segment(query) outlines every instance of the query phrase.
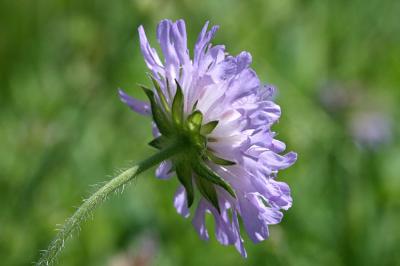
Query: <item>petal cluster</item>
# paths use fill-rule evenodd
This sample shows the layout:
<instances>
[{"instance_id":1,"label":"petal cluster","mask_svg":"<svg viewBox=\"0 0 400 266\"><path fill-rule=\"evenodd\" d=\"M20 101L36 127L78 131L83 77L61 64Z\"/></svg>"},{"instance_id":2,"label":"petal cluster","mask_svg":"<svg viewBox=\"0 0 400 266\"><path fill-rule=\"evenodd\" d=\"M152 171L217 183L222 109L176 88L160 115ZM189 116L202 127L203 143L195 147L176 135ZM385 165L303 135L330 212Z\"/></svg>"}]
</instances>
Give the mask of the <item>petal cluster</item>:
<instances>
[{"instance_id":1,"label":"petal cluster","mask_svg":"<svg viewBox=\"0 0 400 266\"><path fill-rule=\"evenodd\" d=\"M199 201L192 222L200 237L205 240L210 237L205 224L205 213L210 213L215 219L215 236L222 245L234 245L244 258L246 254L240 233L239 216L250 239L257 243L269 237L268 225L280 223L283 215L282 211L291 207L292 203L289 186L285 183L276 180L278 171L289 167L296 161L297 155L293 152L283 154L286 144L276 139L271 127L279 118L281 114L280 107L273 102L274 87L261 84L254 70L250 68L252 57L247 51L235 56L227 54L223 45L211 45L210 42L219 28L215 25L208 30L208 22L203 28L199 35L194 48L193 59L189 55L185 24L183 20L176 21L162 20L157 27L157 37L164 59L160 58L155 49L151 47L142 26L139 27L140 47L147 66L163 94L166 105L171 106L178 89L183 91L183 111L186 116L190 115L194 109L199 110L203 116L202 125L218 120L217 126L207 136L207 150L212 151L213 156L235 163L231 165L221 165L209 161L208 166L224 180L235 191L235 197L220 186L214 186L218 196L218 209L203 196ZM134 111L143 115L151 115L151 104L134 99L120 90L120 99ZM178 212L185 217L189 217L187 191L180 185L175 195L174 204ZM176 169L173 161L165 161L157 168L156 175L161 178L169 178ZM159 128L154 126L153 135L160 136Z\"/></svg>"}]
</instances>

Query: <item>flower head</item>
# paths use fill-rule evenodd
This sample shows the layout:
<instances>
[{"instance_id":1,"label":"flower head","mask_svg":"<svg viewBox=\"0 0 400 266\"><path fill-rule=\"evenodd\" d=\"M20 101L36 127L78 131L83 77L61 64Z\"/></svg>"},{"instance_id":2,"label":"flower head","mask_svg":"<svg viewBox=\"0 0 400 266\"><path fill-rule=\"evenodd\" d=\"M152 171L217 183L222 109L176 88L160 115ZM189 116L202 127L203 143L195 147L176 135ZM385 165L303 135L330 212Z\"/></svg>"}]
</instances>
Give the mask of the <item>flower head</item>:
<instances>
[{"instance_id":1,"label":"flower head","mask_svg":"<svg viewBox=\"0 0 400 266\"><path fill-rule=\"evenodd\" d=\"M238 216L242 217L245 230L254 242L261 241L269 237L268 225L280 223L283 215L281 211L291 207L292 201L288 185L276 180L278 171L289 167L296 161L297 155L292 152L280 155L285 149L285 144L275 139L275 133L271 131L271 126L280 118L280 107L272 101L274 87L261 84L254 70L250 68L251 56L248 52L242 52L236 56L227 55L224 45L211 46L210 42L219 27L214 26L208 31L208 22L202 29L195 45L193 60L189 55L185 24L183 20L176 21L164 20L158 24L157 37L164 57L161 61L155 49L150 46L142 26L139 27L140 46L147 66L150 70L153 89L143 88L149 99L149 103L136 100L120 90L120 99L136 112L145 115L152 115L154 123L153 133L156 138L149 144L158 149L163 149L169 145L181 145L185 151L162 163L156 170L157 177L169 179L175 172L181 184L175 195L174 204L178 212L185 217L189 217L189 208L193 204L195 193L200 195L192 223L202 239L208 239L209 235L205 223L205 214L210 213L214 216L216 227L216 237L222 245L234 245L242 255L246 256L240 231Z\"/></svg>"}]
</instances>

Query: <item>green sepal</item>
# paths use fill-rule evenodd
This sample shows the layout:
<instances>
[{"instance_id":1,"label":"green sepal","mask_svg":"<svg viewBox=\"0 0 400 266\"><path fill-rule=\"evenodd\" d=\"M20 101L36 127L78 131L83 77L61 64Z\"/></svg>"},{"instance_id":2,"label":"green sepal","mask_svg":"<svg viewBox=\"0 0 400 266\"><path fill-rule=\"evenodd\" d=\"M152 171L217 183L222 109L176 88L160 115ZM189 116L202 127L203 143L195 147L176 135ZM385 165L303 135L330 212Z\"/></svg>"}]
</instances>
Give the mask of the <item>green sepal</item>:
<instances>
[{"instance_id":1,"label":"green sepal","mask_svg":"<svg viewBox=\"0 0 400 266\"><path fill-rule=\"evenodd\" d=\"M196 132L200 132L200 129L202 124L203 116L201 112L197 110L188 116L187 120L187 124L190 131Z\"/></svg>"},{"instance_id":2,"label":"green sepal","mask_svg":"<svg viewBox=\"0 0 400 266\"><path fill-rule=\"evenodd\" d=\"M192 108L192 112L196 110L197 109L198 101L197 99Z\"/></svg>"},{"instance_id":3,"label":"green sepal","mask_svg":"<svg viewBox=\"0 0 400 266\"><path fill-rule=\"evenodd\" d=\"M151 108L153 119L162 135L169 135L170 131L170 126L168 122L168 118L156 102L154 92L151 90L145 87L140 85L141 87L144 91L149 99L151 106Z\"/></svg>"},{"instance_id":4,"label":"green sepal","mask_svg":"<svg viewBox=\"0 0 400 266\"><path fill-rule=\"evenodd\" d=\"M226 166L231 166L236 164L235 162L224 159L217 156L212 152L208 150L206 152L206 157L210 160L216 164Z\"/></svg>"},{"instance_id":5,"label":"green sepal","mask_svg":"<svg viewBox=\"0 0 400 266\"><path fill-rule=\"evenodd\" d=\"M160 136L156 138L149 142L148 144L153 147L160 150L168 146L168 139L163 136Z\"/></svg>"},{"instance_id":6,"label":"green sepal","mask_svg":"<svg viewBox=\"0 0 400 266\"><path fill-rule=\"evenodd\" d=\"M215 129L219 122L218 120L213 120L215 121L211 121L203 125L200 130L200 133L204 135L208 135L209 134Z\"/></svg>"},{"instance_id":7,"label":"green sepal","mask_svg":"<svg viewBox=\"0 0 400 266\"><path fill-rule=\"evenodd\" d=\"M207 165L200 159L193 161L192 166L194 172L200 177L205 179L225 189L228 193L232 195L232 197L236 198L235 192L233 190L229 184L221 177L216 173Z\"/></svg>"},{"instance_id":8,"label":"green sepal","mask_svg":"<svg viewBox=\"0 0 400 266\"><path fill-rule=\"evenodd\" d=\"M194 197L194 190L192 180L192 170L189 163L180 160L173 163L175 163L175 169L178 179L180 182L184 187L186 191L187 199L187 207L190 208L193 203Z\"/></svg>"},{"instance_id":9,"label":"green sepal","mask_svg":"<svg viewBox=\"0 0 400 266\"><path fill-rule=\"evenodd\" d=\"M182 123L183 117L184 99L182 89L178 82L176 80L176 92L173 100L172 107L172 116L173 120L176 125L181 125Z\"/></svg>"},{"instance_id":10,"label":"green sepal","mask_svg":"<svg viewBox=\"0 0 400 266\"><path fill-rule=\"evenodd\" d=\"M204 198L207 200L217 209L218 213L221 213L218 200L218 197L214 184L199 176L195 178L195 181L198 189Z\"/></svg>"},{"instance_id":11,"label":"green sepal","mask_svg":"<svg viewBox=\"0 0 400 266\"><path fill-rule=\"evenodd\" d=\"M167 91L170 98L172 95L170 88L169 79L167 78L165 78L165 80Z\"/></svg>"},{"instance_id":12,"label":"green sepal","mask_svg":"<svg viewBox=\"0 0 400 266\"><path fill-rule=\"evenodd\" d=\"M153 75L149 74L148 74L156 90L162 105L167 113L170 113L170 108L164 94L162 91L160 86L156 79L155 79Z\"/></svg>"}]
</instances>

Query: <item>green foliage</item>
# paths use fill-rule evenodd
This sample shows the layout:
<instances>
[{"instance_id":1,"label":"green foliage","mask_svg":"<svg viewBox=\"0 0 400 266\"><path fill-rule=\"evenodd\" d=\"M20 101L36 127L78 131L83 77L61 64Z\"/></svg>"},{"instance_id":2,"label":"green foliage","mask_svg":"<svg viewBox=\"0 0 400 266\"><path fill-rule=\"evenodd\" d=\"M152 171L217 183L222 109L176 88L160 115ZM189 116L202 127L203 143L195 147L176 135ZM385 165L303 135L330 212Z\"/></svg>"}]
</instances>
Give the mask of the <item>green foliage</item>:
<instances>
[{"instance_id":1,"label":"green foliage","mask_svg":"<svg viewBox=\"0 0 400 266\"><path fill-rule=\"evenodd\" d=\"M207 123L202 126L200 132L201 134L206 135L210 134L216 127L218 125L218 121L211 121Z\"/></svg>"},{"instance_id":2,"label":"green foliage","mask_svg":"<svg viewBox=\"0 0 400 266\"><path fill-rule=\"evenodd\" d=\"M180 127L182 127L183 120L184 106L184 99L182 89L178 82L176 82L176 91L175 95L173 99L172 106L172 116L175 126Z\"/></svg>"},{"instance_id":3,"label":"green foliage","mask_svg":"<svg viewBox=\"0 0 400 266\"><path fill-rule=\"evenodd\" d=\"M203 176L198 176L200 177L195 179L196 185L200 192L202 196L210 202L217 210L220 214L220 208L218 200L218 198L216 190L215 185L207 180L208 179L201 177Z\"/></svg>"},{"instance_id":4,"label":"green foliage","mask_svg":"<svg viewBox=\"0 0 400 266\"><path fill-rule=\"evenodd\" d=\"M183 158L179 158L178 160L174 161L175 169L177 177L180 182L184 187L186 192L187 198L187 206L189 209L192 205L194 200L193 175L192 170L190 166L190 161L188 161Z\"/></svg>"},{"instance_id":5,"label":"green foliage","mask_svg":"<svg viewBox=\"0 0 400 266\"><path fill-rule=\"evenodd\" d=\"M147 96L151 104L152 117L158 128L161 134L167 136L171 135L171 127L169 122L170 118L168 116L161 107L161 106L157 104L156 98L154 92L151 90L143 87L142 89L143 89Z\"/></svg>"},{"instance_id":6,"label":"green foliage","mask_svg":"<svg viewBox=\"0 0 400 266\"><path fill-rule=\"evenodd\" d=\"M229 184L226 182L216 173L201 160L199 159L200 160L196 160L192 161L192 168L194 172L198 175L200 179L204 179L212 183L221 187L227 191L231 196L235 198L236 197L235 193Z\"/></svg>"}]
</instances>

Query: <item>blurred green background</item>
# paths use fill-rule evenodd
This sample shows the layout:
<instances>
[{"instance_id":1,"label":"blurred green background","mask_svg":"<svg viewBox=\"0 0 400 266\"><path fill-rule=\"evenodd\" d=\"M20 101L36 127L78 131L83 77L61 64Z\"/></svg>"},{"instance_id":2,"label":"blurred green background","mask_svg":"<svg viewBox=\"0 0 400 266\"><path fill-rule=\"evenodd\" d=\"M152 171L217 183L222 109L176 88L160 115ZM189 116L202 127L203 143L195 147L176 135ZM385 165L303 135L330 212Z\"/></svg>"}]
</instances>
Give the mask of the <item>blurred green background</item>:
<instances>
[{"instance_id":1,"label":"blurred green background","mask_svg":"<svg viewBox=\"0 0 400 266\"><path fill-rule=\"evenodd\" d=\"M155 265L400 265L400 149L398 120L400 113L400 1L388 0L320 1L316 0L244 1L182 1L148 0L140 1L4 0L0 5L0 265L31 265L54 236L56 224L61 224L96 187L90 186L106 181L120 168L126 167L155 152L145 144L152 139L150 121L133 113L118 100L116 88L122 87L130 94L145 99L135 83L150 84L144 74L147 70L140 54L137 27L143 24L154 47L156 24L163 18L186 19L191 48L205 20L221 26L213 43L226 44L228 51L234 55L245 49L253 55L253 66L263 81L277 85L279 92L276 101L282 106L283 114L279 124L274 127L290 150L298 151L299 159L295 166L280 173L280 179L291 185L294 203L281 224L272 226L270 240L254 245L244 236L249 257L246 261L232 248L219 245L214 237L208 242L201 241L189 222L174 211L172 199L178 181L158 181L151 170L141 176L120 195L114 197L96 211L91 219L83 225L80 234L69 241L59 261L59 265L108 265L112 266ZM211 231L214 223L209 218L208 223Z\"/></svg>"}]
</instances>

